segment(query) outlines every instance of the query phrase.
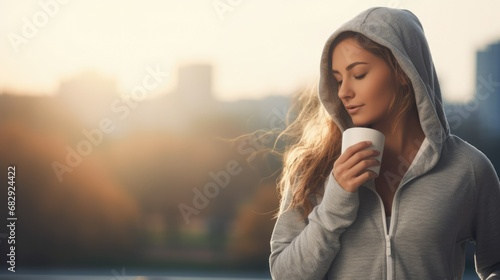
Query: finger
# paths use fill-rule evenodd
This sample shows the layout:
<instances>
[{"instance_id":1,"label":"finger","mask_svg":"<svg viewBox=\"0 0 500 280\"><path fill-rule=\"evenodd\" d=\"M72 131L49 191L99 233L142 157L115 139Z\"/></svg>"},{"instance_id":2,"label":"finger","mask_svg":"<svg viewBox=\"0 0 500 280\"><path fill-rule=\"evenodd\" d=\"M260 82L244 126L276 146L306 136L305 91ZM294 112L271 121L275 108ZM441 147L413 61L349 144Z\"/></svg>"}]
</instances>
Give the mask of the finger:
<instances>
[{"instance_id":1,"label":"finger","mask_svg":"<svg viewBox=\"0 0 500 280\"><path fill-rule=\"evenodd\" d=\"M343 163L348 168L352 168L360 162L364 160L374 158L376 157L381 153L376 150L368 149L370 150L365 150L359 151L353 155Z\"/></svg>"},{"instance_id":2,"label":"finger","mask_svg":"<svg viewBox=\"0 0 500 280\"><path fill-rule=\"evenodd\" d=\"M369 169L369 168L378 166L381 164L380 163L377 159L369 158L371 159L366 159L357 163L351 170L353 178L354 177L360 176L363 173L367 171L369 171L374 172L370 170Z\"/></svg>"},{"instance_id":3,"label":"finger","mask_svg":"<svg viewBox=\"0 0 500 280\"><path fill-rule=\"evenodd\" d=\"M368 158L356 163L352 166L348 166L347 164L341 164L333 168L333 172L334 176L342 181L349 182L354 178L359 176L369 168L374 167L380 165L380 162L376 159L372 158Z\"/></svg>"},{"instance_id":4,"label":"finger","mask_svg":"<svg viewBox=\"0 0 500 280\"><path fill-rule=\"evenodd\" d=\"M360 174L360 175L354 177L344 178L342 179L345 179L341 181L336 177L337 180L342 187L343 188L351 192L355 192L363 183L370 179L373 179L377 177L376 173L370 170L365 170L365 171Z\"/></svg>"},{"instance_id":5,"label":"finger","mask_svg":"<svg viewBox=\"0 0 500 280\"><path fill-rule=\"evenodd\" d=\"M335 175L348 176L353 176L357 175L361 170L356 170L356 173L353 173L352 170L360 161L370 158L374 158L380 154L377 150L364 150L358 151L357 147L353 147L353 150L358 152L349 158L338 158L334 163L333 167ZM365 147L361 143L357 143L358 147ZM346 151L344 155L345 157L351 153Z\"/></svg>"},{"instance_id":6,"label":"finger","mask_svg":"<svg viewBox=\"0 0 500 280\"><path fill-rule=\"evenodd\" d=\"M367 170L358 176L352 179L353 186L354 185L360 186L368 180L373 179L377 177L377 174L371 170Z\"/></svg>"},{"instance_id":7,"label":"finger","mask_svg":"<svg viewBox=\"0 0 500 280\"><path fill-rule=\"evenodd\" d=\"M338 174L339 175L347 181L350 181L355 178L362 175L364 172L369 171L368 168L373 167L380 165L380 163L377 159L370 158L359 162L355 165L350 168L345 168L345 165L340 168L337 170Z\"/></svg>"},{"instance_id":8,"label":"finger","mask_svg":"<svg viewBox=\"0 0 500 280\"><path fill-rule=\"evenodd\" d=\"M342 153L338 159L339 160L342 162L344 162L350 158L356 153L372 145L372 142L370 141L361 141L363 142L359 142L349 147Z\"/></svg>"}]
</instances>

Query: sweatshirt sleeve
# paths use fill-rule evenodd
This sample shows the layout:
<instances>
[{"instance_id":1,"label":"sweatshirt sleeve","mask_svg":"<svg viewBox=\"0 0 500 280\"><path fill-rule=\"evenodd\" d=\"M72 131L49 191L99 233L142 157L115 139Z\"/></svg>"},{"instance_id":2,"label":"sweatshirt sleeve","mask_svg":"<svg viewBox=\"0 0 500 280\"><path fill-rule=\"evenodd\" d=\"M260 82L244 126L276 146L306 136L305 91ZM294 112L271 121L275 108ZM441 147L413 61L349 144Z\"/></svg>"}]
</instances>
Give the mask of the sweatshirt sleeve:
<instances>
[{"instance_id":1,"label":"sweatshirt sleeve","mask_svg":"<svg viewBox=\"0 0 500 280\"><path fill-rule=\"evenodd\" d=\"M474 230L476 247L475 260L476 270L480 278L484 280L500 280L500 185L498 177L491 163L483 153L482 158L476 165L474 169L475 174L476 186L475 219L475 226Z\"/></svg>"},{"instance_id":2,"label":"sweatshirt sleeve","mask_svg":"<svg viewBox=\"0 0 500 280\"><path fill-rule=\"evenodd\" d=\"M311 279L324 279L331 264L340 249L340 235L355 221L359 204L358 192L351 193L344 190L336 181L331 173L326 181L324 195L322 201L314 208L307 218L303 218L301 212L297 209L287 209L291 202L291 191L287 190L284 195L284 201L272 234L271 241L270 270L273 279Z\"/></svg>"}]
</instances>

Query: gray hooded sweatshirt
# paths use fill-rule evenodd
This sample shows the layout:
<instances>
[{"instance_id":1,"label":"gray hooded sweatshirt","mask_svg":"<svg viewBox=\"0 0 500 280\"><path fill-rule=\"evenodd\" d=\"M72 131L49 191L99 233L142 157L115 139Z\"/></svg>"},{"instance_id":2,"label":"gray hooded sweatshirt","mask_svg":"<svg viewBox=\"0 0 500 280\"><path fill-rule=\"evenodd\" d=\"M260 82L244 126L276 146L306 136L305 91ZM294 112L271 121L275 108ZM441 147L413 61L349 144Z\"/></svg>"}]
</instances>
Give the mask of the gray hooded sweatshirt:
<instances>
[{"instance_id":1,"label":"gray hooded sweatshirt","mask_svg":"<svg viewBox=\"0 0 500 280\"><path fill-rule=\"evenodd\" d=\"M473 240L476 244L475 263L477 272L481 279L500 279L500 186L497 174L488 158L477 149L451 133L443 109L440 88L428 45L421 25L416 16L409 11L389 8L373 8L363 12L342 26L329 37L323 50L320 67L319 96L323 105L342 131L353 126L352 122L337 94L337 86L331 71L331 43L343 31L358 32L391 50L401 67L411 80L414 89L420 122L426 137L413 161L403 175L394 197L390 222L386 220L382 201L375 189L373 180L366 181L355 193L346 192L330 173L325 183L323 196L310 197L315 208L305 219L299 209L287 209L291 199L291 190L287 187L271 239L270 269L273 279L452 279L462 279L465 260L465 243Z\"/></svg>"}]
</instances>

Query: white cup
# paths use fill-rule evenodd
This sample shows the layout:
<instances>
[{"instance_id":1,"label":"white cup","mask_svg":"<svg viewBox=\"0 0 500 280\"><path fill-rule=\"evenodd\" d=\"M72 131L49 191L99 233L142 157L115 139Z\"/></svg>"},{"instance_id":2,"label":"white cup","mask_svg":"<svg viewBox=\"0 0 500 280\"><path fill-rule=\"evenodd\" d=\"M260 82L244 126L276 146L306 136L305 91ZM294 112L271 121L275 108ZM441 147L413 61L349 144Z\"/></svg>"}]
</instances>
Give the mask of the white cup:
<instances>
[{"instance_id":1,"label":"white cup","mask_svg":"<svg viewBox=\"0 0 500 280\"><path fill-rule=\"evenodd\" d=\"M374 129L362 127L354 127L344 130L342 138L342 145L341 154L349 147L360 142L367 141L371 141L372 145L365 149L375 149L381 153L375 158L381 163L383 151L384 150L385 138L384 134ZM380 170L380 165L371 167L367 169L374 171L378 177Z\"/></svg>"}]
</instances>

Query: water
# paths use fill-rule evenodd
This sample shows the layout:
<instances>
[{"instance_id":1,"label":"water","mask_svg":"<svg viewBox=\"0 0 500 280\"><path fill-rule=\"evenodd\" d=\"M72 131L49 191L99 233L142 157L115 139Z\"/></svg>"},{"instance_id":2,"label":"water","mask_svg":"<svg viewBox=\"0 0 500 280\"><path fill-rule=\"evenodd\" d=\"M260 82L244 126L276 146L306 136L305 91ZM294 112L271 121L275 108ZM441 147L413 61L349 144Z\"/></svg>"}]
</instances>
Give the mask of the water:
<instances>
[{"instance_id":1,"label":"water","mask_svg":"<svg viewBox=\"0 0 500 280\"><path fill-rule=\"evenodd\" d=\"M0 276L0 279L11 280L52 280L257 280L272 279L270 278L254 278L226 277L222 276L218 277L193 277L185 276L187 277L179 276L83 276L51 275L37 276L33 275L29 276L25 275L20 275L16 276Z\"/></svg>"},{"instance_id":2,"label":"water","mask_svg":"<svg viewBox=\"0 0 500 280\"><path fill-rule=\"evenodd\" d=\"M258 275L238 274L206 274L200 273L196 274L192 273L184 273L153 275L145 276L129 275L123 272L114 271L108 275L78 275L60 274L56 275L46 274L22 274L12 273L12 275L5 274L0 275L0 279L5 280L80 280L271 280L270 276L267 274Z\"/></svg>"},{"instance_id":3,"label":"water","mask_svg":"<svg viewBox=\"0 0 500 280\"><path fill-rule=\"evenodd\" d=\"M189 275L189 273L170 275L166 274L153 276L137 276L125 275L125 273L120 273L116 272L109 275L50 275L24 274L0 275L0 279L5 280L80 280L271 280L271 278L268 274L256 275L249 275L247 274L239 275L234 274L230 275L216 275L204 276L199 274L195 275ZM466 271L462 279L465 280L478 280L479 278L474 271Z\"/></svg>"}]
</instances>

